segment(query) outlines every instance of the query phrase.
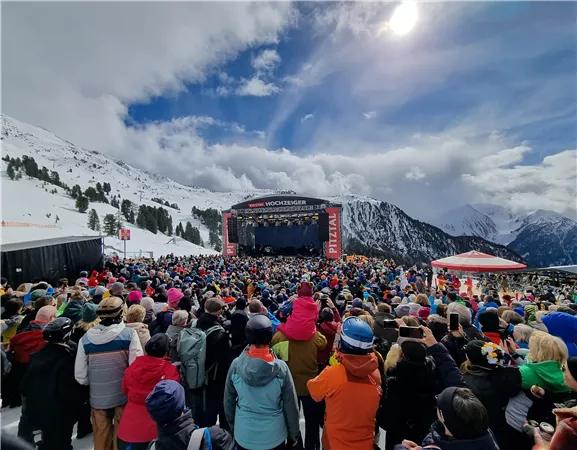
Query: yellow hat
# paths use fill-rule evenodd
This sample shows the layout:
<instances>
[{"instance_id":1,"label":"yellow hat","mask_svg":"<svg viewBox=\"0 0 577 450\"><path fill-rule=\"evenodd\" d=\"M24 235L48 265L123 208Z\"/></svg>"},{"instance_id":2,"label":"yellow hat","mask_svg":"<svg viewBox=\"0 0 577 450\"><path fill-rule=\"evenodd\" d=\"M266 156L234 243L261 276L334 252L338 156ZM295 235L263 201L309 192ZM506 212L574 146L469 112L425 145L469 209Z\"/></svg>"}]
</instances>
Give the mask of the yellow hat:
<instances>
[{"instance_id":1,"label":"yellow hat","mask_svg":"<svg viewBox=\"0 0 577 450\"><path fill-rule=\"evenodd\" d=\"M109 290L106 290L102 296L102 299L106 299L107 298L111 296L109 295L111 295Z\"/></svg>"}]
</instances>

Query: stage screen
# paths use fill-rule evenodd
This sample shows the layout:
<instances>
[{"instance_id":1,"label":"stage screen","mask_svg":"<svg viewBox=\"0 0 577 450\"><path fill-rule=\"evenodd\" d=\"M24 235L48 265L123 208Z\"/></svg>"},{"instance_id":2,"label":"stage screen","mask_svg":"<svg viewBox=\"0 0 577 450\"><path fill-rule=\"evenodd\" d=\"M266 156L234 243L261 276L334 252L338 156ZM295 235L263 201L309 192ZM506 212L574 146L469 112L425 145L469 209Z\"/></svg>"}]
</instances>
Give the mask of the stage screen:
<instances>
[{"instance_id":1,"label":"stage screen","mask_svg":"<svg viewBox=\"0 0 577 450\"><path fill-rule=\"evenodd\" d=\"M319 239L318 224L312 224L310 225L277 226L261 227L255 227L255 246L270 246L275 250L292 247L297 249L304 246L310 247L312 245L316 248L321 248L322 244Z\"/></svg>"}]
</instances>

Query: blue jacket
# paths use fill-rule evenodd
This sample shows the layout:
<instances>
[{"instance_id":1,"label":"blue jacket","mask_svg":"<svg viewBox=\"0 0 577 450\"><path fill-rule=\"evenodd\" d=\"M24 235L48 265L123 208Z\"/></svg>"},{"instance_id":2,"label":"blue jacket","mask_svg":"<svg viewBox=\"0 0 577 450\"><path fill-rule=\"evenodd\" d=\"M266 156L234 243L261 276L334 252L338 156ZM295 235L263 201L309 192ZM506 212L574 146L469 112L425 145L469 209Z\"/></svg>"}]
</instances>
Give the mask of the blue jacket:
<instances>
[{"instance_id":1,"label":"blue jacket","mask_svg":"<svg viewBox=\"0 0 577 450\"><path fill-rule=\"evenodd\" d=\"M477 313L475 319L474 324L475 328L476 326L480 331L481 329L478 318L481 313L486 311L488 307L489 309L490 307L497 308L498 308L498 305L496 303L492 302L489 303L483 306L483 308L480 308Z\"/></svg>"},{"instance_id":2,"label":"blue jacket","mask_svg":"<svg viewBox=\"0 0 577 450\"><path fill-rule=\"evenodd\" d=\"M250 357L245 350L239 357L234 360L229 370L226 382L224 398L224 406L226 417L234 433L234 438L240 446L254 450L266 450L277 447L288 439L295 443L299 435L299 416L296 392L291 374L286 363L275 357L272 363L267 362L262 359Z\"/></svg>"},{"instance_id":3,"label":"blue jacket","mask_svg":"<svg viewBox=\"0 0 577 450\"><path fill-rule=\"evenodd\" d=\"M577 356L577 316L573 316L569 314L560 312L554 312L544 316L542 320L551 335L558 337L564 341L568 349L569 357Z\"/></svg>"}]
</instances>

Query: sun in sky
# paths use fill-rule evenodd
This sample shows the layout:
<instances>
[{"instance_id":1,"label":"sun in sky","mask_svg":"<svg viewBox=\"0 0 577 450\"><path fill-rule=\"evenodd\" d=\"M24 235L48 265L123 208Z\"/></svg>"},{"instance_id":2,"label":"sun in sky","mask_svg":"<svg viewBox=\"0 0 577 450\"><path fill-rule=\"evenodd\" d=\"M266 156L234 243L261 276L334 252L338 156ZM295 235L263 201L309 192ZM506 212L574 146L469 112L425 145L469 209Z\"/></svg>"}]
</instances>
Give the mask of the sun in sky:
<instances>
[{"instance_id":1,"label":"sun in sky","mask_svg":"<svg viewBox=\"0 0 577 450\"><path fill-rule=\"evenodd\" d=\"M414 27L418 19L418 9L416 4L412 1L405 1L397 7L388 23L389 28L396 34L400 36L408 34Z\"/></svg>"}]
</instances>

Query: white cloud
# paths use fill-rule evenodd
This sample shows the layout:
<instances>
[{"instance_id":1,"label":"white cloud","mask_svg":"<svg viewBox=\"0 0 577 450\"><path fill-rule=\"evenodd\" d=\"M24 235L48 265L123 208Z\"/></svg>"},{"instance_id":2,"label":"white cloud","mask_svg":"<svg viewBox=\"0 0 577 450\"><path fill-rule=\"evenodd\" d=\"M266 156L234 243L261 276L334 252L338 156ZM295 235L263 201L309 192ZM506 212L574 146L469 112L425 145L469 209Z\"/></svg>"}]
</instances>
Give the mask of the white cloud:
<instances>
[{"instance_id":1,"label":"white cloud","mask_svg":"<svg viewBox=\"0 0 577 450\"><path fill-rule=\"evenodd\" d=\"M313 118L315 116L312 114L308 114L306 115L301 118L301 122L304 122Z\"/></svg>"},{"instance_id":2,"label":"white cloud","mask_svg":"<svg viewBox=\"0 0 577 450\"><path fill-rule=\"evenodd\" d=\"M273 49L264 49L257 57L253 58L252 63L253 68L258 71L271 71L280 64L281 59L277 51Z\"/></svg>"},{"instance_id":3,"label":"white cloud","mask_svg":"<svg viewBox=\"0 0 577 450\"><path fill-rule=\"evenodd\" d=\"M232 94L233 92L233 90L225 86L218 86L215 92L217 96L222 97L226 97Z\"/></svg>"},{"instance_id":4,"label":"white cloud","mask_svg":"<svg viewBox=\"0 0 577 450\"><path fill-rule=\"evenodd\" d=\"M375 111L370 111L365 113L364 114L365 119L369 120L377 116Z\"/></svg>"},{"instance_id":5,"label":"white cloud","mask_svg":"<svg viewBox=\"0 0 577 450\"><path fill-rule=\"evenodd\" d=\"M241 84L236 91L237 95L244 96L254 96L259 97L270 96L275 94L281 91L281 89L273 83L267 83L262 80L258 78L252 78L247 80L246 79L242 80Z\"/></svg>"},{"instance_id":6,"label":"white cloud","mask_svg":"<svg viewBox=\"0 0 577 450\"><path fill-rule=\"evenodd\" d=\"M19 3L3 4L2 15L2 101L3 112L21 120L42 126L67 139L86 148L100 150L128 160L140 160L136 152L127 151L133 131L125 125L129 103L145 102L153 96L167 94L183 89L185 82L202 81L206 73L246 49L278 42L278 36L294 19L292 5L285 3L199 3L105 2ZM275 91L275 86L264 87L270 92Z\"/></svg>"},{"instance_id":7,"label":"white cloud","mask_svg":"<svg viewBox=\"0 0 577 450\"><path fill-rule=\"evenodd\" d=\"M422 179L426 177L424 173L418 166L413 166L410 171L405 174L405 179L410 180L417 181Z\"/></svg>"}]
</instances>

